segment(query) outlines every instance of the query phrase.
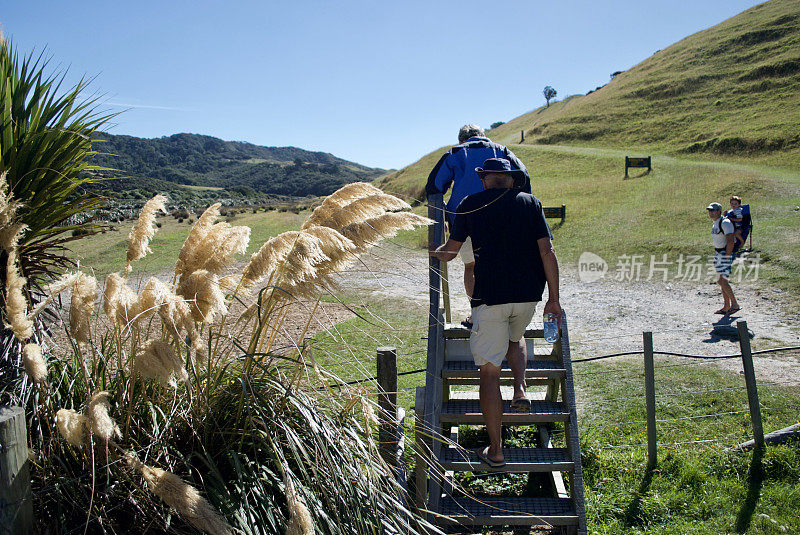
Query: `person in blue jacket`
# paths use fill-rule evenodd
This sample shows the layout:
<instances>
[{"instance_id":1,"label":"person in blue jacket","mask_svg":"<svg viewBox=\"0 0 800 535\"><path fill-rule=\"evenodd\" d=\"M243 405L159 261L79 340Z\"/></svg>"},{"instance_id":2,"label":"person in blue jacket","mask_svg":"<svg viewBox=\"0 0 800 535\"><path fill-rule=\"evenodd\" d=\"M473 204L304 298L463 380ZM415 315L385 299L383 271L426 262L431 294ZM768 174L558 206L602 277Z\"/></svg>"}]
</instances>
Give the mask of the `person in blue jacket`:
<instances>
[{"instance_id":1,"label":"person in blue jacket","mask_svg":"<svg viewBox=\"0 0 800 535\"><path fill-rule=\"evenodd\" d=\"M512 169L522 171L522 176L514 182L514 187L526 193L531 193L530 178L526 167L507 147L489 140L480 126L468 124L461 127L458 134L458 144L446 152L440 159L429 175L426 186L426 194L446 193L452 184L452 193L445 207L448 221L452 229L456 209L463 199L469 195L483 191L483 185L475 170L489 158L502 158L509 161ZM460 250L460 256L465 266L464 277L464 284L467 295L471 298L474 292L475 280L474 272L475 262L471 239L467 238ZM471 329L471 318L467 318L462 324Z\"/></svg>"}]
</instances>

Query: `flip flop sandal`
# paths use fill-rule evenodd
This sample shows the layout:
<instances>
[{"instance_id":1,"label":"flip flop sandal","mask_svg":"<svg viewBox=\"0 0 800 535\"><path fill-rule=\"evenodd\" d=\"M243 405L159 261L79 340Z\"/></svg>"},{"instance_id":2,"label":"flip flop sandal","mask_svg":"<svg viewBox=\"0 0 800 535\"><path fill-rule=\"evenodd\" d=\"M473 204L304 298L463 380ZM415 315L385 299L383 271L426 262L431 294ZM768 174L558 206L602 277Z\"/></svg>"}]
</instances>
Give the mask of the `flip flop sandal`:
<instances>
[{"instance_id":1,"label":"flip flop sandal","mask_svg":"<svg viewBox=\"0 0 800 535\"><path fill-rule=\"evenodd\" d=\"M725 315L731 315L741 310L741 307L736 307L738 308L732 308L726 312L725 311Z\"/></svg>"},{"instance_id":2,"label":"flip flop sandal","mask_svg":"<svg viewBox=\"0 0 800 535\"><path fill-rule=\"evenodd\" d=\"M492 468L497 468L502 467L506 465L506 461L494 461L488 457L488 447L476 450L477 457L480 461Z\"/></svg>"},{"instance_id":3,"label":"flip flop sandal","mask_svg":"<svg viewBox=\"0 0 800 535\"><path fill-rule=\"evenodd\" d=\"M512 400L511 405L511 409L517 412L530 412L531 404L530 400L526 398L518 398Z\"/></svg>"},{"instance_id":4,"label":"flip flop sandal","mask_svg":"<svg viewBox=\"0 0 800 535\"><path fill-rule=\"evenodd\" d=\"M720 309L716 311L715 310L714 314L725 315L729 313L730 312L722 309Z\"/></svg>"}]
</instances>

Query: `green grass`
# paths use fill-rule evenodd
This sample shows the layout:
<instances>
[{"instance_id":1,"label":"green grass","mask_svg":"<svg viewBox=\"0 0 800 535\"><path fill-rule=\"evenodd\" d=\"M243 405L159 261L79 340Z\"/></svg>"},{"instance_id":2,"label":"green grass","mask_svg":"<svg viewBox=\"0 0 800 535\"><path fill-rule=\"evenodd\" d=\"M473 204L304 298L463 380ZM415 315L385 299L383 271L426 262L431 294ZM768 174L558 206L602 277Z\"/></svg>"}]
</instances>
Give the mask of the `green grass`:
<instances>
[{"instance_id":1,"label":"green grass","mask_svg":"<svg viewBox=\"0 0 800 535\"><path fill-rule=\"evenodd\" d=\"M101 276L124 268L128 243L128 234L134 222L128 221L116 226L117 230L111 231L74 242L69 245L75 260L79 260L81 265L91 267L95 273ZM162 216L157 219L162 225L151 242L153 254L149 254L141 261L134 263L134 270L149 273L156 273L173 270L181 247L191 227L187 219L180 223L172 216ZM246 212L238 215L230 223L234 225L246 225L252 229L248 255L257 250L269 238L285 231L298 229L308 215L307 211L296 214L290 211L269 211L256 213Z\"/></svg>"},{"instance_id":2,"label":"green grass","mask_svg":"<svg viewBox=\"0 0 800 535\"><path fill-rule=\"evenodd\" d=\"M426 348L427 325L425 311L420 307L415 308L416 314L408 312L408 307L394 299L370 297L369 302L364 301L362 296L346 293L336 296L350 306L362 317L353 318L336 325L336 333L318 333L312 340L315 358L345 381L355 381L376 376L376 349L383 346L396 347L398 356L397 364L399 372L424 369L427 361ZM411 415L410 409L414 404L415 386L424 386L424 373L402 376L398 378L398 402ZM363 385L372 390L372 384L368 382Z\"/></svg>"},{"instance_id":3,"label":"green grass","mask_svg":"<svg viewBox=\"0 0 800 535\"><path fill-rule=\"evenodd\" d=\"M647 472L645 409L642 365L639 359L574 364L585 479L589 532L602 534L763 533L779 533L782 526L792 533L800 530L800 518L795 514L800 505L800 441L785 445L769 446L762 460L751 467L752 452L734 453L729 448L752 437L743 376L706 363L658 357L656 364L657 423L659 464L653 472ZM356 380L375 375L375 348L386 344L398 347L398 367L401 372L425 367L424 313L410 312L407 304L392 299L372 300L367 308L361 295L347 294L342 297L369 321L356 318L337 325L338 335L318 334L314 339L315 356L346 380ZM760 377L759 391L765 433L799 422L800 388L769 384L770 378ZM471 492L507 495L525 491L528 486L525 476L511 475L477 477L466 472L458 481ZM399 377L398 402L407 410L407 444L413 444L413 407L415 387L424 385L424 373ZM486 443L484 428L464 426L460 432L466 447ZM532 444L533 429L515 428L506 437L507 446ZM563 432L555 431L555 444L563 443ZM381 316L390 326L372 317Z\"/></svg>"},{"instance_id":4,"label":"green grass","mask_svg":"<svg viewBox=\"0 0 800 535\"><path fill-rule=\"evenodd\" d=\"M668 254L668 260L677 261L679 255L702 255L705 259L711 252L710 221L704 208L715 199L726 206L730 196L736 194L752 205L754 225L753 244L761 257L762 267L759 276L765 277L768 285L791 291L795 299L800 298L800 236L798 232L800 213L800 173L795 168L712 158L682 157L654 154L652 174L644 174L639 170L632 170L629 179L623 179L624 155L630 152L616 149L563 146L510 145L511 149L526 163L531 175L533 193L547 206L567 205L566 224L551 220L556 238L554 244L562 264L575 264L581 253L588 250L602 256L614 271L619 255L642 254L648 263L650 256ZM414 184L424 183L424 177L432 165L427 157L394 178L389 177L381 184L391 191L413 193Z\"/></svg>"},{"instance_id":5,"label":"green grass","mask_svg":"<svg viewBox=\"0 0 800 535\"><path fill-rule=\"evenodd\" d=\"M792 534L800 529L800 519L796 515L800 502L800 442L769 446L762 460L751 467L752 452L732 452L728 448L752 436L743 378L708 365L666 360L656 364L657 414L658 421L659 463L653 472L646 471L646 431L641 368L628 362L590 367L576 365L577 381L584 402L580 426L590 530L601 534L634 533L682 534L687 533L779 533L782 525ZM758 386L766 433L798 422L798 388L762 384ZM708 443L676 444L710 439Z\"/></svg>"}]
</instances>

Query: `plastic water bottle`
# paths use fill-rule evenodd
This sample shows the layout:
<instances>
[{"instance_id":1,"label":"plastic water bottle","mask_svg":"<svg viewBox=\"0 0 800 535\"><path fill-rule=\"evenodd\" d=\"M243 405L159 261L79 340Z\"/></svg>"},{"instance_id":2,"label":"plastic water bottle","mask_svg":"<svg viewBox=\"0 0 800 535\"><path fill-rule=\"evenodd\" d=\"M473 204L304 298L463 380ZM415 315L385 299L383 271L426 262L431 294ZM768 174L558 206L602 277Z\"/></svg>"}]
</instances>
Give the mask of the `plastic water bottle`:
<instances>
[{"instance_id":1,"label":"plastic water bottle","mask_svg":"<svg viewBox=\"0 0 800 535\"><path fill-rule=\"evenodd\" d=\"M559 334L557 322L557 315L553 313L545 313L543 316L543 323L544 339L549 343L555 343L559 338Z\"/></svg>"}]
</instances>

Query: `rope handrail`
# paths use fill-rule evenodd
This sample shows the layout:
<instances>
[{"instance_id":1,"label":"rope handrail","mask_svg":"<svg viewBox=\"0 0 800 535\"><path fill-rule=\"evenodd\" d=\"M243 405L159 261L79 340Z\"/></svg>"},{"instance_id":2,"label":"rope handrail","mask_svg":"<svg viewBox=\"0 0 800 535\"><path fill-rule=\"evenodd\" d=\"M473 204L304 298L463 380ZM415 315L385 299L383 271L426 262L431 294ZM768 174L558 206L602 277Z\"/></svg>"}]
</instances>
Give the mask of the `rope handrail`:
<instances>
[{"instance_id":1,"label":"rope handrail","mask_svg":"<svg viewBox=\"0 0 800 535\"><path fill-rule=\"evenodd\" d=\"M696 355L672 352L654 351L654 355L661 355L695 359L715 360L724 359L741 358L742 354L716 356L702 355ZM576 363L593 361L629 355L636 355L643 354L643 351L631 351L581 359L573 359L571 363ZM789 351L800 350L800 346L786 346L788 347L773 348L755 351L751 352L754 355L785 351ZM343 382L336 385L329 385L332 387L339 387L349 385L359 384L372 381L378 381L376 376L347 382ZM398 376L409 375L426 372L425 368L400 372L399 371ZM413 355L420 352L422 350L412 353Z\"/></svg>"}]
</instances>

